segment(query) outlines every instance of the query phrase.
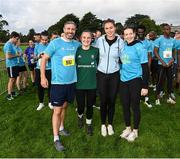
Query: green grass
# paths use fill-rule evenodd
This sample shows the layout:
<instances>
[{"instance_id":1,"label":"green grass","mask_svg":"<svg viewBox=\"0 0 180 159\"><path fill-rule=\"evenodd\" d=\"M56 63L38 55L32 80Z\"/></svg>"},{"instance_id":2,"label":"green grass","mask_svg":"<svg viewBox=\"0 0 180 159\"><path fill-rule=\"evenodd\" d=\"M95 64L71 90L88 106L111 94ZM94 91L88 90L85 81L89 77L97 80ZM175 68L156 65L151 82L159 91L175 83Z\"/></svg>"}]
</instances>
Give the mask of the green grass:
<instances>
[{"instance_id":1,"label":"green grass","mask_svg":"<svg viewBox=\"0 0 180 159\"><path fill-rule=\"evenodd\" d=\"M21 96L12 101L5 101L4 96L0 96L0 146L0 157L59 157L111 157L151 157L155 158L166 157L180 157L180 106L180 99L177 95L177 104L173 106L166 104L165 100L163 101L161 106L155 106L151 109L147 108L144 104L141 104L142 115L139 133L139 138L133 143L129 143L126 141L119 138L119 134L124 128L124 124L121 105L118 97L116 103L116 110L114 118L114 124L115 134L112 136L102 137L100 134L100 114L98 109L94 109L93 123L94 131L94 135L91 137L87 135L85 129L81 130L77 128L77 116L74 105L69 105L66 116L65 126L71 133L71 137L62 137L62 141L67 150L64 152L57 152L54 147L53 142L51 119L52 111L47 107L46 107L40 111L36 111L36 107L38 103L36 92L34 88L31 88ZM150 100L154 101L154 97L152 95Z\"/></svg>"}]
</instances>

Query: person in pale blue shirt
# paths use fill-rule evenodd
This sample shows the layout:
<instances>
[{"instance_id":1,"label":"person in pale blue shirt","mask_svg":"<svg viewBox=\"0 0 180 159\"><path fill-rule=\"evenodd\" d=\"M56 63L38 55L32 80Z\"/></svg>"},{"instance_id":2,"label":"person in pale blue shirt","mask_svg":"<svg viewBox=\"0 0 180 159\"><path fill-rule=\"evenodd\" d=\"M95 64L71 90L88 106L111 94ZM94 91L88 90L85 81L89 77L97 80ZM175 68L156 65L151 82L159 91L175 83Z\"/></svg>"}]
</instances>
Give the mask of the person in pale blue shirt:
<instances>
[{"instance_id":1,"label":"person in pale blue shirt","mask_svg":"<svg viewBox=\"0 0 180 159\"><path fill-rule=\"evenodd\" d=\"M141 112L140 111L140 100L141 96L146 96L148 93L148 82L149 78L148 59L147 53L148 52L144 51L144 47L142 43L140 41L136 40L135 39L135 35L136 36L134 28L130 27L125 27L124 32L125 45L120 55L120 58L122 63L120 69L120 96L123 108L123 112L126 129L122 131L120 137L125 139L130 142L132 142L138 137L138 133L140 121ZM131 110L132 108L133 118L133 127L131 124Z\"/></svg>"},{"instance_id":2,"label":"person in pale blue shirt","mask_svg":"<svg viewBox=\"0 0 180 159\"><path fill-rule=\"evenodd\" d=\"M179 89L180 87L179 88L180 84L180 75L179 71L180 61L179 63L180 59L180 56L179 58L180 54L179 51L180 53L180 31L176 31L175 36L176 43L175 44L176 51L175 58L174 67L175 65L175 71L176 75L175 73L176 77L175 75L176 79L176 89Z\"/></svg>"},{"instance_id":3,"label":"person in pale blue shirt","mask_svg":"<svg viewBox=\"0 0 180 159\"><path fill-rule=\"evenodd\" d=\"M80 46L80 43L73 39L76 29L76 25L73 21L69 21L64 24L63 32L64 31L63 37L52 40L48 46L44 51L44 56L42 57L41 74L41 85L45 88L47 88L50 84L45 74L45 67L48 60L51 59L52 78L51 81L51 102L54 108L52 119L52 123L54 139L54 144L57 151L62 151L65 149L61 142L60 143L59 134L67 136L70 135L68 131L64 129L64 123L65 111L68 105L68 103L72 103L74 98L75 92L75 82L77 82L77 78L75 60L75 56L77 48Z\"/></svg>"},{"instance_id":4,"label":"person in pale blue shirt","mask_svg":"<svg viewBox=\"0 0 180 159\"><path fill-rule=\"evenodd\" d=\"M137 38L143 45L145 53L146 52L148 59L149 70L150 70L151 60L151 55L153 51L152 52L152 47L150 42L149 40L145 38L145 33L146 29L145 26L141 25L139 25L137 29ZM142 98L144 100L144 104L149 108L153 107L152 106L151 102L150 104L149 96L148 95Z\"/></svg>"},{"instance_id":5,"label":"person in pale blue shirt","mask_svg":"<svg viewBox=\"0 0 180 159\"><path fill-rule=\"evenodd\" d=\"M35 72L35 82L37 86L38 92L39 104L37 108L38 111L42 109L45 105L44 104L44 98L45 88L42 87L41 84L40 69L41 61L43 54L44 50L47 48L48 44L48 36L47 31L46 33L45 31L41 33L41 40L39 44L35 46L34 52L35 56L35 57L37 60L37 62ZM46 65L46 75L49 82L51 81L51 64L50 60L49 60ZM49 85L48 90L48 98L49 102L48 105L50 109L54 109L53 108L50 101L50 91L51 85Z\"/></svg>"},{"instance_id":6,"label":"person in pale blue shirt","mask_svg":"<svg viewBox=\"0 0 180 159\"><path fill-rule=\"evenodd\" d=\"M28 75L26 65L25 67L25 62L23 52L20 46L21 42L20 44L20 39L19 39L16 44L16 52L20 54L21 55L18 59L19 72L19 76L17 77L16 84L17 87L19 92L22 93L23 90L24 92L27 86L27 79ZM22 82L22 86L21 84Z\"/></svg>"},{"instance_id":7,"label":"person in pale blue shirt","mask_svg":"<svg viewBox=\"0 0 180 159\"><path fill-rule=\"evenodd\" d=\"M157 72L158 68L158 60L154 53L154 49L155 45L154 42L157 37L157 35L154 31L150 31L149 34L149 40L151 44L152 49L151 56L151 63L150 67L151 71L151 75L152 85L148 86L153 88L153 91L156 91L156 85L158 78L158 70Z\"/></svg>"},{"instance_id":8,"label":"person in pale blue shirt","mask_svg":"<svg viewBox=\"0 0 180 159\"><path fill-rule=\"evenodd\" d=\"M155 103L156 105L160 105L160 92L163 87L165 76L167 79L167 90L168 96L167 103L174 104L176 103L174 94L173 93L173 73L174 55L175 51L176 53L175 44L175 39L171 38L170 35L171 28L170 25L166 24L163 24L162 27L163 31L163 35L162 35L158 38L155 41L155 45L154 52L157 58L158 58L159 72L158 70L159 74L158 81L156 89L157 97Z\"/></svg>"},{"instance_id":9,"label":"person in pale blue shirt","mask_svg":"<svg viewBox=\"0 0 180 159\"><path fill-rule=\"evenodd\" d=\"M13 90L16 80L16 79L19 75L18 58L20 55L21 54L16 54L16 52L15 45L18 40L20 37L20 35L16 32L12 32L10 36L10 38L5 44L3 48L3 50L5 54L6 62L6 66L9 78L8 85L8 91L7 100L11 100L15 98L12 97L16 94L15 93Z\"/></svg>"}]
</instances>

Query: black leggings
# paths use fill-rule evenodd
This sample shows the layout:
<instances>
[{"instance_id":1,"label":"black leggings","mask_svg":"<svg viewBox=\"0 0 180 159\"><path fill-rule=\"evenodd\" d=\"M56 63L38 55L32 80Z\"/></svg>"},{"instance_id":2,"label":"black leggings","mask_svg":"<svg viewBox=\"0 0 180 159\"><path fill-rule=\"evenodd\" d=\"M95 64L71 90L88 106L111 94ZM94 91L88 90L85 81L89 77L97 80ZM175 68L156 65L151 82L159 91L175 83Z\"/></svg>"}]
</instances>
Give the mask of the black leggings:
<instances>
[{"instance_id":1,"label":"black leggings","mask_svg":"<svg viewBox=\"0 0 180 159\"><path fill-rule=\"evenodd\" d=\"M101 120L101 124L105 124L107 116L108 116L108 124L112 124L113 123L113 119L115 110L115 103L118 90L119 86L119 71L111 74L105 74L101 72L98 71L97 76L98 80L98 88L100 99L100 106Z\"/></svg>"},{"instance_id":2,"label":"black leggings","mask_svg":"<svg viewBox=\"0 0 180 159\"><path fill-rule=\"evenodd\" d=\"M126 127L131 126L131 112L130 107L132 107L134 123L134 129L138 129L140 121L140 108L141 86L142 81L141 78L135 78L135 79L125 82L120 81L120 96L123 108L124 122L125 120Z\"/></svg>"},{"instance_id":3,"label":"black leggings","mask_svg":"<svg viewBox=\"0 0 180 159\"><path fill-rule=\"evenodd\" d=\"M35 69L35 80L38 90L38 94L39 102L42 103L43 103L44 99L44 93L45 87L44 89L41 85L40 70L39 69ZM45 74L48 81L49 86L48 89L48 97L50 103L50 95L51 81L51 70L46 70Z\"/></svg>"},{"instance_id":4,"label":"black leggings","mask_svg":"<svg viewBox=\"0 0 180 159\"><path fill-rule=\"evenodd\" d=\"M88 90L81 90L77 89L76 92L76 97L78 114L81 115L84 113L85 105L86 107L86 118L88 119L92 119L93 113L93 104L95 103L96 95L96 89Z\"/></svg>"},{"instance_id":5,"label":"black leggings","mask_svg":"<svg viewBox=\"0 0 180 159\"><path fill-rule=\"evenodd\" d=\"M157 88L157 95L159 95L161 90L162 90L165 82L166 77L167 79L167 90L168 94L172 93L173 91L173 66L167 67L168 68L161 66L163 65L159 65L158 73L159 73L157 85L156 90Z\"/></svg>"}]
</instances>

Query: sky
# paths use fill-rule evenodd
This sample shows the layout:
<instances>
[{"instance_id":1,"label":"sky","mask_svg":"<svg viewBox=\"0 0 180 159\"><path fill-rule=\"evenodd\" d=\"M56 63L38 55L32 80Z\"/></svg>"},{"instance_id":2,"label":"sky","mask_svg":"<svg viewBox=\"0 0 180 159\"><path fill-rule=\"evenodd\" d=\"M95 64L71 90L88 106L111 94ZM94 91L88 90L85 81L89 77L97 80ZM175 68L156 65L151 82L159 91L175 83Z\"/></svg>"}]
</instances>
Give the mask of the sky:
<instances>
[{"instance_id":1,"label":"sky","mask_svg":"<svg viewBox=\"0 0 180 159\"><path fill-rule=\"evenodd\" d=\"M28 33L29 29L34 28L36 32L40 32L44 30L48 29L48 27L54 24L67 14L73 13L74 14L81 19L84 14L90 11L98 17L96 18L105 19L110 18L123 24L127 18L132 16L136 14L140 14L149 15L151 19L155 20L158 25L164 22L171 24L175 26L180 25L180 0L0 0L0 13L3 17L9 24L9 26L4 28L11 31L15 31L20 32L24 34Z\"/></svg>"}]
</instances>

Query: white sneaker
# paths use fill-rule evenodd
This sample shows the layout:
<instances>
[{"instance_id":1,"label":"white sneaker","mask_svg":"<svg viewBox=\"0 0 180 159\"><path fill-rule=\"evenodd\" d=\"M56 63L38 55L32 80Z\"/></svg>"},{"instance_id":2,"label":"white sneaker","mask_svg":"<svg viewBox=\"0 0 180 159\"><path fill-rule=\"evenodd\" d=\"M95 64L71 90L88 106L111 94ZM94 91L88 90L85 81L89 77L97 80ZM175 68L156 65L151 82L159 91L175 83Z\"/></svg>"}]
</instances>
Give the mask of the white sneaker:
<instances>
[{"instance_id":1,"label":"white sneaker","mask_svg":"<svg viewBox=\"0 0 180 159\"><path fill-rule=\"evenodd\" d=\"M152 108L152 104L148 101L150 100L146 100L144 103L148 108Z\"/></svg>"},{"instance_id":2,"label":"white sneaker","mask_svg":"<svg viewBox=\"0 0 180 159\"><path fill-rule=\"evenodd\" d=\"M101 125L101 135L105 137L106 135L107 137L107 130L105 125Z\"/></svg>"},{"instance_id":3,"label":"white sneaker","mask_svg":"<svg viewBox=\"0 0 180 159\"><path fill-rule=\"evenodd\" d=\"M171 93L170 96L173 100L176 100L175 94L173 93Z\"/></svg>"},{"instance_id":4,"label":"white sneaker","mask_svg":"<svg viewBox=\"0 0 180 159\"><path fill-rule=\"evenodd\" d=\"M165 94L165 92L161 91L159 95L161 99L162 97L163 99L163 97Z\"/></svg>"},{"instance_id":5,"label":"white sneaker","mask_svg":"<svg viewBox=\"0 0 180 159\"><path fill-rule=\"evenodd\" d=\"M125 138L126 139L128 137L131 132L131 128L125 128L127 129L123 130L120 136L121 138Z\"/></svg>"},{"instance_id":6,"label":"white sneaker","mask_svg":"<svg viewBox=\"0 0 180 159\"><path fill-rule=\"evenodd\" d=\"M167 103L172 104L176 104L176 101L174 100L170 97L167 99Z\"/></svg>"},{"instance_id":7,"label":"white sneaker","mask_svg":"<svg viewBox=\"0 0 180 159\"><path fill-rule=\"evenodd\" d=\"M152 89L154 90L153 91L155 92L156 91L156 87Z\"/></svg>"},{"instance_id":8,"label":"white sneaker","mask_svg":"<svg viewBox=\"0 0 180 159\"><path fill-rule=\"evenodd\" d=\"M41 102L37 108L37 111L41 110L44 106L43 102L42 104Z\"/></svg>"},{"instance_id":9,"label":"white sneaker","mask_svg":"<svg viewBox=\"0 0 180 159\"><path fill-rule=\"evenodd\" d=\"M99 110L100 110L100 107L99 107L95 105L93 105L93 108L95 108Z\"/></svg>"},{"instance_id":10,"label":"white sneaker","mask_svg":"<svg viewBox=\"0 0 180 159\"><path fill-rule=\"evenodd\" d=\"M151 84L150 83L149 88L153 88L154 86L155 85Z\"/></svg>"},{"instance_id":11,"label":"white sneaker","mask_svg":"<svg viewBox=\"0 0 180 159\"><path fill-rule=\"evenodd\" d=\"M126 141L132 142L138 137L138 133L136 131L132 131L126 139L128 140Z\"/></svg>"},{"instance_id":12,"label":"white sneaker","mask_svg":"<svg viewBox=\"0 0 180 159\"><path fill-rule=\"evenodd\" d=\"M53 107L51 103L50 104L50 101L48 105L50 109L53 109Z\"/></svg>"},{"instance_id":13,"label":"white sneaker","mask_svg":"<svg viewBox=\"0 0 180 159\"><path fill-rule=\"evenodd\" d=\"M160 99L158 99L155 101L155 105L162 105L160 103Z\"/></svg>"},{"instance_id":14,"label":"white sneaker","mask_svg":"<svg viewBox=\"0 0 180 159\"><path fill-rule=\"evenodd\" d=\"M108 133L109 136L110 134L110 136L114 134L114 131L112 125L108 125L107 129Z\"/></svg>"}]
</instances>

